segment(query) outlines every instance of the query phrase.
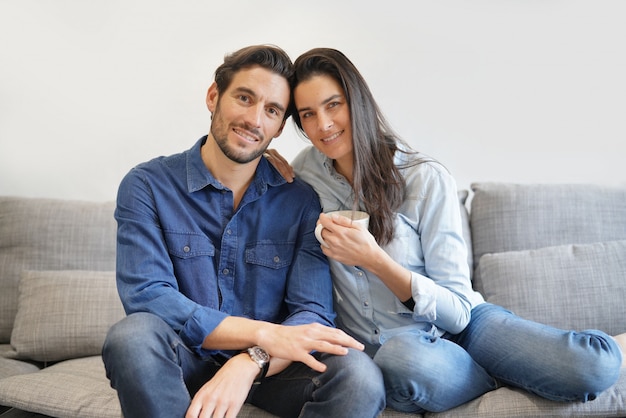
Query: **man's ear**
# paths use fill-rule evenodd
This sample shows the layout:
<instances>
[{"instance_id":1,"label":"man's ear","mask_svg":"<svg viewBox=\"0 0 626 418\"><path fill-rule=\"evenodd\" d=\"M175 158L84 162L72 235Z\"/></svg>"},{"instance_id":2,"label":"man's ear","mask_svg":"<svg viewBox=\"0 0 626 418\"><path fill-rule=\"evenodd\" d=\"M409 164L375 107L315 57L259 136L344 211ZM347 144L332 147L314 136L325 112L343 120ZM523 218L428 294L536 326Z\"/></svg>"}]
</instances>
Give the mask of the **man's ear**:
<instances>
[{"instance_id":1,"label":"man's ear","mask_svg":"<svg viewBox=\"0 0 626 418\"><path fill-rule=\"evenodd\" d=\"M276 134L275 134L273 138L276 138L281 135L285 125L286 121L286 119L284 119L279 129Z\"/></svg>"},{"instance_id":2,"label":"man's ear","mask_svg":"<svg viewBox=\"0 0 626 418\"><path fill-rule=\"evenodd\" d=\"M217 90L217 85L214 81L209 88L207 92L206 99L206 103L208 110L212 113L214 112L216 107L219 95L218 88Z\"/></svg>"}]
</instances>

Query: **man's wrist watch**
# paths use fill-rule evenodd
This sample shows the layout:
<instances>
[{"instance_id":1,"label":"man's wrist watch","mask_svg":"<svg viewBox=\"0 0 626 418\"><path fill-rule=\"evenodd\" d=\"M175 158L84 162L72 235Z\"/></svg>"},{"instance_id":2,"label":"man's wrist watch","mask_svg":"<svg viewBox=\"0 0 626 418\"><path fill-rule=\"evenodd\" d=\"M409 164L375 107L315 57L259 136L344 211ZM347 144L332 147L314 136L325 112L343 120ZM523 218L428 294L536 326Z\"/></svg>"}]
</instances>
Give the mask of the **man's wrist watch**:
<instances>
[{"instance_id":1,"label":"man's wrist watch","mask_svg":"<svg viewBox=\"0 0 626 418\"><path fill-rule=\"evenodd\" d=\"M259 346L254 346L247 349L247 351L251 359L258 365L260 369L260 373L255 380L258 381L264 379L269 369L270 357L268 353L264 349Z\"/></svg>"}]
</instances>

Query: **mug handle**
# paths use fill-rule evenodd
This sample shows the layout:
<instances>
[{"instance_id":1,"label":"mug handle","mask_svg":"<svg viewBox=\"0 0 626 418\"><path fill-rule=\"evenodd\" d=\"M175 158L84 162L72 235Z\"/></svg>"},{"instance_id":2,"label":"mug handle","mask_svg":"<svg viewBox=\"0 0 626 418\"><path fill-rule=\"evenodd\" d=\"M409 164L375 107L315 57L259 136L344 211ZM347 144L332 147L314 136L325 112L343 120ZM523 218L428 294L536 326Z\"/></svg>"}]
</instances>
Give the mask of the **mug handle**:
<instances>
[{"instance_id":1,"label":"mug handle","mask_svg":"<svg viewBox=\"0 0 626 418\"><path fill-rule=\"evenodd\" d=\"M322 231L324 228L322 224L320 223L319 222L316 226L315 231L315 236L322 246L329 248L330 248L328 244L323 240L322 235Z\"/></svg>"}]
</instances>

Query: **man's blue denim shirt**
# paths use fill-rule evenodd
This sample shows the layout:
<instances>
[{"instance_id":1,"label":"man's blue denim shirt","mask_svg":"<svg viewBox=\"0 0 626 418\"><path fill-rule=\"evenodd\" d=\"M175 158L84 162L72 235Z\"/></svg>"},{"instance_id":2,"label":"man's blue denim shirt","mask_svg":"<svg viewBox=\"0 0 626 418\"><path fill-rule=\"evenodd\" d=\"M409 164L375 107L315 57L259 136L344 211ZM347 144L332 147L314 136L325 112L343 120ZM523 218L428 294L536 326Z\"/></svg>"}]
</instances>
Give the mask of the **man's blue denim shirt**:
<instances>
[{"instance_id":1,"label":"man's blue denim shirt","mask_svg":"<svg viewBox=\"0 0 626 418\"><path fill-rule=\"evenodd\" d=\"M115 216L118 223L117 246L117 281L119 293L127 313L150 312L162 318L178 333L186 344L203 357L214 353L201 348L202 341L229 315L291 325L315 322L333 327L335 315L333 308L331 279L327 260L314 236L314 229L321 209L318 196L307 184L299 180L289 184L262 157L255 175L238 208L233 210L233 193L214 178L201 159L200 149L206 140L205 135L188 151L167 157L160 157L135 167L123 179L119 188Z\"/></svg>"}]
</instances>

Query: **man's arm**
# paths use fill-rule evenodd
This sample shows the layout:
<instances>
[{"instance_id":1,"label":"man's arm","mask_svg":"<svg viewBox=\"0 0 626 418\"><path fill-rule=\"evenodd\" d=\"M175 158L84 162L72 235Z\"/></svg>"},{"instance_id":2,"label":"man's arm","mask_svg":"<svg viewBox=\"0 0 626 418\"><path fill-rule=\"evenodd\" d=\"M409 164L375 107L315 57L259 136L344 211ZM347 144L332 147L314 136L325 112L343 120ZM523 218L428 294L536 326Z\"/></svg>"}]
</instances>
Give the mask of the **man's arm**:
<instances>
[{"instance_id":1,"label":"man's arm","mask_svg":"<svg viewBox=\"0 0 626 418\"><path fill-rule=\"evenodd\" d=\"M195 350L199 349L205 337L228 315L218 310L199 305L180 292L163 230L163 222L157 209L145 171L141 169L133 169L122 181L119 188L115 216L118 223L117 244L117 284L121 299L127 313L140 312L149 312L157 315L167 322L181 337L187 346Z\"/></svg>"}]
</instances>

